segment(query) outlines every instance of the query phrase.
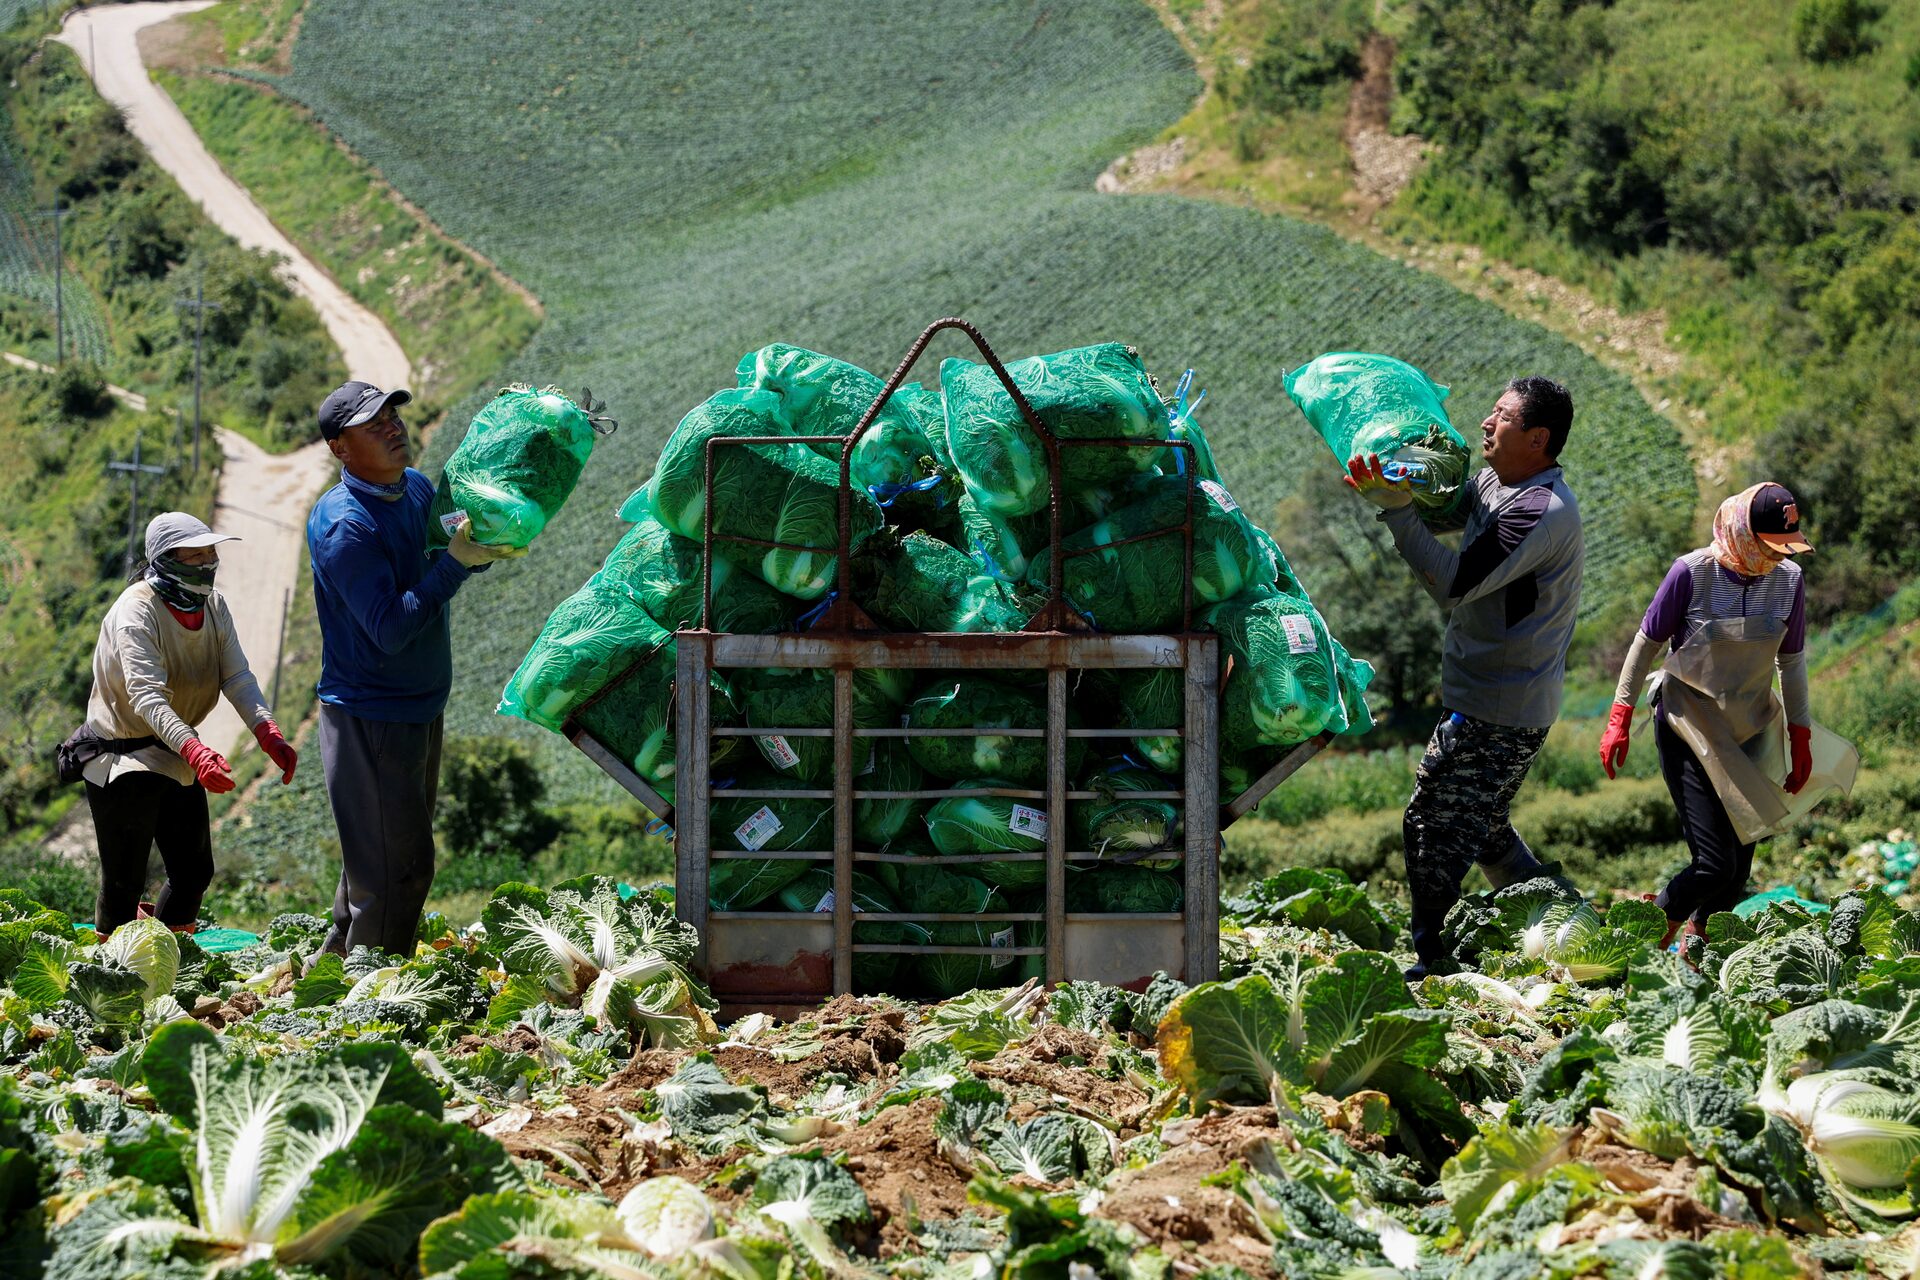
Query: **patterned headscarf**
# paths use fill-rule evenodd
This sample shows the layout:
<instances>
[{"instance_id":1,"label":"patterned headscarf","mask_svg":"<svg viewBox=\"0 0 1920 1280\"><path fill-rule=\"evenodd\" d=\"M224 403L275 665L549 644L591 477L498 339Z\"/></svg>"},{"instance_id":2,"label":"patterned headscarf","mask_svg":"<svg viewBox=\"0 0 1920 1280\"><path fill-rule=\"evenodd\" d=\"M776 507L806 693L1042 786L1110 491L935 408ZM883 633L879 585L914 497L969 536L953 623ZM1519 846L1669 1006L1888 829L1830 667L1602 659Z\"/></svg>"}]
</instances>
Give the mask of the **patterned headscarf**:
<instances>
[{"instance_id":1,"label":"patterned headscarf","mask_svg":"<svg viewBox=\"0 0 1920 1280\"><path fill-rule=\"evenodd\" d=\"M1712 546L1717 562L1731 572L1748 577L1760 577L1770 572L1788 557L1760 540L1751 529L1750 518L1753 500L1764 484L1757 484L1726 499L1715 514L1712 530Z\"/></svg>"}]
</instances>

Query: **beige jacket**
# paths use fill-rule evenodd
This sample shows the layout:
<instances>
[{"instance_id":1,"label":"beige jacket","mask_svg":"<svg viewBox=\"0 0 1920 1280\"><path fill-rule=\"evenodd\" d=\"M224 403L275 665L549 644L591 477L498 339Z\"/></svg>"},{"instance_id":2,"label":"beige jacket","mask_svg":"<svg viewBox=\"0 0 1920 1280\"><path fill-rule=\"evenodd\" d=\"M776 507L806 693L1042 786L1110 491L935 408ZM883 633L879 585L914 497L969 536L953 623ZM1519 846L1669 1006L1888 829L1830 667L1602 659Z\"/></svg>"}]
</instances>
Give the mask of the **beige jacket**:
<instances>
[{"instance_id":1,"label":"beige jacket","mask_svg":"<svg viewBox=\"0 0 1920 1280\"><path fill-rule=\"evenodd\" d=\"M99 736L110 739L158 736L165 745L122 755L106 753L87 764L85 778L102 787L116 777L135 771L159 772L186 786L195 783L195 772L178 753L224 694L250 728L271 717L239 643L230 612L218 591L208 594L202 628L192 632L176 620L148 583L139 580L122 593L103 620L93 659L93 686L88 703L87 724Z\"/></svg>"}]
</instances>

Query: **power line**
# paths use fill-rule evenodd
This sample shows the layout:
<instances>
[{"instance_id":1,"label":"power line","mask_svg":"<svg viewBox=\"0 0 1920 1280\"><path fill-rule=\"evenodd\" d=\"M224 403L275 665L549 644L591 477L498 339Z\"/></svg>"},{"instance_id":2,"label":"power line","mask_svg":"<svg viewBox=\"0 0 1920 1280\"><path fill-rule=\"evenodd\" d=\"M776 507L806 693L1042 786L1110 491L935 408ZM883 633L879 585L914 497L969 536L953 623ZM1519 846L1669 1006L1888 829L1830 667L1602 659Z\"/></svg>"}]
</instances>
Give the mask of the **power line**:
<instances>
[{"instance_id":1,"label":"power line","mask_svg":"<svg viewBox=\"0 0 1920 1280\"><path fill-rule=\"evenodd\" d=\"M194 380L192 468L196 474L200 466L201 436L202 352L205 313L209 310L220 310L221 304L207 302L204 298L204 272L196 281L196 294L194 299L176 301L176 307L193 310L196 320L194 339Z\"/></svg>"},{"instance_id":2,"label":"power line","mask_svg":"<svg viewBox=\"0 0 1920 1280\"><path fill-rule=\"evenodd\" d=\"M131 487L128 538L124 574L131 577L136 557L137 535L140 510L139 489L140 475L145 474L158 476L165 474L166 467L142 463L142 445L141 430L137 428L131 459L127 461L109 461L108 470L123 472L127 477Z\"/></svg>"}]
</instances>

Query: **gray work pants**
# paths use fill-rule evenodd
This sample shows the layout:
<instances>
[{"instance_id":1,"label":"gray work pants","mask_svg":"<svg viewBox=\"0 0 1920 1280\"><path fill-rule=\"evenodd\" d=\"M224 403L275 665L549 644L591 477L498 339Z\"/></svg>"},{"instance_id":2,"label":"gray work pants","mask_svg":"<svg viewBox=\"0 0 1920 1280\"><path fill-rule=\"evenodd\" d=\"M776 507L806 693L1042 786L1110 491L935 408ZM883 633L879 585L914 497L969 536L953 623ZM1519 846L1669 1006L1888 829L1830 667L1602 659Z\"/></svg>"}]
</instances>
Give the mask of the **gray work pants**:
<instances>
[{"instance_id":1,"label":"gray work pants","mask_svg":"<svg viewBox=\"0 0 1920 1280\"><path fill-rule=\"evenodd\" d=\"M440 764L443 723L411 724L364 719L324 702L320 707L319 742L326 785L341 844L343 865L325 949L342 953L363 944L408 956L413 952L419 919L434 877L433 817Z\"/></svg>"}]
</instances>

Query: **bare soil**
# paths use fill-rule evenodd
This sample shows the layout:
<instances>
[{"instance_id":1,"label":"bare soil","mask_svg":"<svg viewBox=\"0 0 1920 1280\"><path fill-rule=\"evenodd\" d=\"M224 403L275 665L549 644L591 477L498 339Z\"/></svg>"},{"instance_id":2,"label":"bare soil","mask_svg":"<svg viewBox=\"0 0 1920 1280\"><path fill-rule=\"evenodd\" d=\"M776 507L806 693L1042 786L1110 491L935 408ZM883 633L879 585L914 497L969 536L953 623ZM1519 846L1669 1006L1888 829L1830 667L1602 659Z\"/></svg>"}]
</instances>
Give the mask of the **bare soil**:
<instances>
[{"instance_id":1,"label":"bare soil","mask_svg":"<svg viewBox=\"0 0 1920 1280\"><path fill-rule=\"evenodd\" d=\"M1116 1175L1096 1215L1130 1225L1169 1254L1199 1264L1231 1264L1261 1278L1277 1275L1271 1264L1271 1246L1263 1242L1250 1211L1225 1188L1202 1185L1202 1180L1225 1170L1248 1144L1260 1140L1261 1126L1238 1119L1228 1125L1203 1122L1193 1130L1194 1139L1175 1147L1149 1166Z\"/></svg>"},{"instance_id":2,"label":"bare soil","mask_svg":"<svg viewBox=\"0 0 1920 1280\"><path fill-rule=\"evenodd\" d=\"M869 1122L817 1143L816 1149L846 1157L846 1167L865 1191L879 1221L879 1244L883 1256L914 1251L913 1228L918 1220L955 1218L967 1210L966 1189L972 1175L953 1164L941 1150L932 1128L944 1104L938 1097L923 1097L909 1104L886 1108Z\"/></svg>"}]
</instances>

